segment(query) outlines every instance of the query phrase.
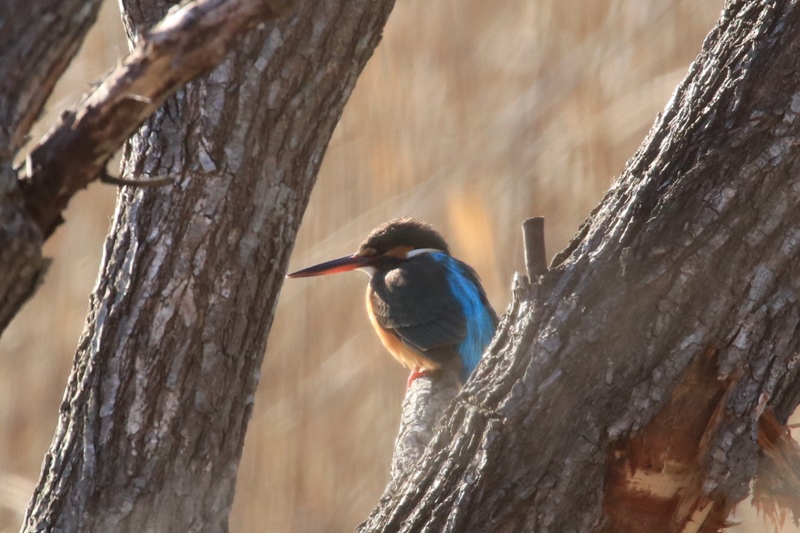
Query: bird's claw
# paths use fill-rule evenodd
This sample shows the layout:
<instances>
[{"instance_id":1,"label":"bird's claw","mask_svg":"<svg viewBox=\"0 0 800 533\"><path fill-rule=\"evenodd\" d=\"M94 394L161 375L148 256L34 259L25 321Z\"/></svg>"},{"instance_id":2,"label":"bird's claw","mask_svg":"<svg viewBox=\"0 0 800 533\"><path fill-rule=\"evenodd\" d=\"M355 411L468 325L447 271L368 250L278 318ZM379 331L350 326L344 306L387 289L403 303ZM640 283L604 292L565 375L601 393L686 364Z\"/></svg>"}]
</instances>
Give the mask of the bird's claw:
<instances>
[{"instance_id":1,"label":"bird's claw","mask_svg":"<svg viewBox=\"0 0 800 533\"><path fill-rule=\"evenodd\" d=\"M419 378L427 375L429 371L422 369L414 369L410 374L407 381L407 390L409 389L414 381Z\"/></svg>"}]
</instances>

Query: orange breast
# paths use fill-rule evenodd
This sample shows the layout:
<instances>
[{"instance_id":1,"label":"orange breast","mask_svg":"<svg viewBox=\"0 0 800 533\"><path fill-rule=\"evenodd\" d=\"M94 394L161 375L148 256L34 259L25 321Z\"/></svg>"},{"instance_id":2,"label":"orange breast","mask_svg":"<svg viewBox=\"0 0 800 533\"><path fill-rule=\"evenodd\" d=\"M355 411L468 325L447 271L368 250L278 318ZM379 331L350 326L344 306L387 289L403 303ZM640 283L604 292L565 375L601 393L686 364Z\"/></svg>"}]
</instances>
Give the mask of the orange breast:
<instances>
[{"instance_id":1,"label":"orange breast","mask_svg":"<svg viewBox=\"0 0 800 533\"><path fill-rule=\"evenodd\" d=\"M368 286L367 290L366 303L368 315L372 324L382 343L395 359L407 368L413 371L418 370L427 370L431 371L439 369L440 365L407 346L396 336L382 327L378 322L373 309L370 294L370 290Z\"/></svg>"}]
</instances>

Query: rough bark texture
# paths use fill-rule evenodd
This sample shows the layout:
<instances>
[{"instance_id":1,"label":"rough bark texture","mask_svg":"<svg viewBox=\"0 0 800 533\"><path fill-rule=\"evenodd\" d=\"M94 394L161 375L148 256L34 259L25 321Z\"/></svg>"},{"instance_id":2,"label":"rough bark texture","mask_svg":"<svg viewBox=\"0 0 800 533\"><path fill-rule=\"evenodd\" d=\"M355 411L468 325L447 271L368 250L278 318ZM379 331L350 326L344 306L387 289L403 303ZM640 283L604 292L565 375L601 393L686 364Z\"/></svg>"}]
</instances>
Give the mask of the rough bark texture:
<instances>
[{"instance_id":1,"label":"rough bark texture","mask_svg":"<svg viewBox=\"0 0 800 533\"><path fill-rule=\"evenodd\" d=\"M391 478L393 482L402 480L415 466L424 453L445 411L460 390L460 381L454 373L438 373L427 374L414 380L408 390L402 406L401 427L395 443L395 450L391 470ZM390 489L395 484L390 483Z\"/></svg>"},{"instance_id":2,"label":"rough bark texture","mask_svg":"<svg viewBox=\"0 0 800 533\"><path fill-rule=\"evenodd\" d=\"M31 151L20 183L28 209L47 238L61 222L61 213L73 195L100 175L115 152L147 117L181 86L218 65L232 47L236 38L251 27L284 14L296 3L290 0L197 0L177 10L143 35L137 31L134 50L86 100L77 111L64 113L60 121L40 144Z\"/></svg>"},{"instance_id":3,"label":"rough bark texture","mask_svg":"<svg viewBox=\"0 0 800 533\"><path fill-rule=\"evenodd\" d=\"M101 0L41 0L33 2L29 0L3 0L0 4L0 12L4 14L0 22L0 80L0 160L10 160L27 140L28 133L57 81L79 49L85 35L96 19Z\"/></svg>"},{"instance_id":4,"label":"rough bark texture","mask_svg":"<svg viewBox=\"0 0 800 533\"><path fill-rule=\"evenodd\" d=\"M556 257L550 271L531 287L520 286L487 358L457 398L421 461L384 497L362 531L714 531L721 527L732 506L746 496L759 461L759 423L773 416L782 424L800 401L800 303L800 176L798 133L800 126L800 7L795 1L730 1L684 81L621 176L566 250Z\"/></svg>"},{"instance_id":5,"label":"rough bark texture","mask_svg":"<svg viewBox=\"0 0 800 533\"><path fill-rule=\"evenodd\" d=\"M100 1L30 2L7 1L0 6L3 17L0 21L0 136L0 321L0 333L35 289L48 264L41 256L41 244L61 222L61 213L73 195L103 173L107 162L136 128L177 88L217 65L231 47L235 38L254 25L287 12L297 3L293 0L236 1L198 0L180 9L141 40L129 58L75 111L65 112L48 136L32 150L19 173L12 168L13 159L27 140L28 133L58 79L78 49L88 29L95 20ZM156 22L148 19L147 27Z\"/></svg>"},{"instance_id":6,"label":"rough bark texture","mask_svg":"<svg viewBox=\"0 0 800 533\"><path fill-rule=\"evenodd\" d=\"M170 99L129 142L124 153L124 176L167 175L179 177L171 188L122 190L82 340L77 350L56 433L26 518L25 531L225 531L239 459L273 311L297 228L330 136L360 72L377 43L393 1L341 0L305 5L290 19L261 27L239 40L236 52L201 82L193 83ZM164 13L139 1L125 4L128 28L132 33Z\"/></svg>"},{"instance_id":7,"label":"rough bark texture","mask_svg":"<svg viewBox=\"0 0 800 533\"><path fill-rule=\"evenodd\" d=\"M77 51L86 33L96 17L101 1L53 0L34 2L27 0L3 0L0 4L0 74L0 333L35 289L45 272L47 263L41 255L42 233L28 214L18 188L16 173L12 166L14 157L26 141L29 130L39 114L54 85Z\"/></svg>"}]
</instances>

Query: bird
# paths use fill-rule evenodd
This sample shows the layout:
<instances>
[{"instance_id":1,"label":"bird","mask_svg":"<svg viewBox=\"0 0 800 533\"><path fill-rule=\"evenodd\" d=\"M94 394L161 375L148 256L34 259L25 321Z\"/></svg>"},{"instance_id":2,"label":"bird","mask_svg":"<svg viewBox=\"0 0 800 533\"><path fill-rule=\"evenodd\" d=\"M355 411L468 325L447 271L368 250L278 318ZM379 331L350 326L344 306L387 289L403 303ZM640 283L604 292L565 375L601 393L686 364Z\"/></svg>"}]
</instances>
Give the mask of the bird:
<instances>
[{"instance_id":1,"label":"bird","mask_svg":"<svg viewBox=\"0 0 800 533\"><path fill-rule=\"evenodd\" d=\"M366 298L367 314L381 342L394 358L411 371L407 383L408 388L420 376L439 371L453 371L463 384L478 364L497 327L498 317L489 302L478 275L469 265L451 256L449 247L443 236L429 224L416 218L404 217L386 222L374 229L361 244L356 253L322 263L288 274L287 278L300 278L360 270L369 276Z\"/></svg>"}]
</instances>

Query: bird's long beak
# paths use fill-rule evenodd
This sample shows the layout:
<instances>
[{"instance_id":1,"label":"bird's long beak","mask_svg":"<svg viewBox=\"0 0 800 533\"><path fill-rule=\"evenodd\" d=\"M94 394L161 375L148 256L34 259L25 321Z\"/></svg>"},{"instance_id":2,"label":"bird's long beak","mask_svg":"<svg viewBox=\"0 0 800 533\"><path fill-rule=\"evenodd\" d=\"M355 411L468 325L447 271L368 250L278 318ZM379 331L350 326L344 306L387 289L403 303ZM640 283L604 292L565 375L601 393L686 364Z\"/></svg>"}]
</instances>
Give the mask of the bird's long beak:
<instances>
[{"instance_id":1,"label":"bird's long beak","mask_svg":"<svg viewBox=\"0 0 800 533\"><path fill-rule=\"evenodd\" d=\"M366 258L357 254L351 255L318 264L287 275L287 278L298 278L315 276L331 274L349 271L364 267L369 265L369 260Z\"/></svg>"}]
</instances>

